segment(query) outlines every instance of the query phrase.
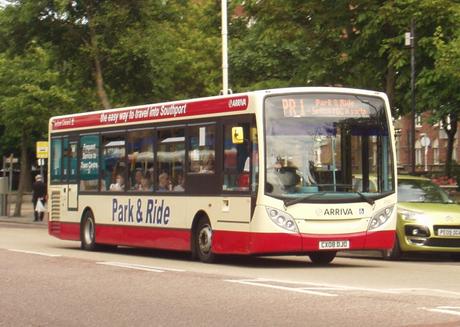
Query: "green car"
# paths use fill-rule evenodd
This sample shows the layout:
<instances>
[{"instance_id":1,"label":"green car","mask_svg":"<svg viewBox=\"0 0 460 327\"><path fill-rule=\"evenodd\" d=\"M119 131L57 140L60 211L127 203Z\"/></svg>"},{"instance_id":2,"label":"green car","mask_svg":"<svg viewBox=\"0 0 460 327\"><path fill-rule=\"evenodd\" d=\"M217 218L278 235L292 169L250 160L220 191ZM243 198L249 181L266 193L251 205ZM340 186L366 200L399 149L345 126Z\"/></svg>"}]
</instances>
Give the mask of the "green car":
<instances>
[{"instance_id":1,"label":"green car","mask_svg":"<svg viewBox=\"0 0 460 327\"><path fill-rule=\"evenodd\" d=\"M398 198L397 235L393 249L385 252L383 257L397 259L405 252L456 252L460 253L460 205L451 200L446 192L428 179L418 177L406 176L398 176Z\"/></svg>"}]
</instances>

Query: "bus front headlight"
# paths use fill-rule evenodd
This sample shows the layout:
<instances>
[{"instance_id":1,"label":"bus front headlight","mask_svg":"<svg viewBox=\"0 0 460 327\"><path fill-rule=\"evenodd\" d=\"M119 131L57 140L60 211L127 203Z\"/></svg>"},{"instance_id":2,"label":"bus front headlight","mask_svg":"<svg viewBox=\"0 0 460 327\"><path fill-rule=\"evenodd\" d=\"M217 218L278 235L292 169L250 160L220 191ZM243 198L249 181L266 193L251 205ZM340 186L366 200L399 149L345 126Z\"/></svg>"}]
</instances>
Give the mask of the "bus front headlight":
<instances>
[{"instance_id":1,"label":"bus front headlight","mask_svg":"<svg viewBox=\"0 0 460 327\"><path fill-rule=\"evenodd\" d=\"M287 213L283 211L273 208L269 207L265 207L268 215L273 222L277 225L283 228L292 232L298 232L298 228L293 217Z\"/></svg>"},{"instance_id":2,"label":"bus front headlight","mask_svg":"<svg viewBox=\"0 0 460 327\"><path fill-rule=\"evenodd\" d=\"M369 230L375 229L379 227L385 223L391 216L393 212L394 208L394 206L389 206L379 211L374 215L370 221L368 229Z\"/></svg>"}]
</instances>

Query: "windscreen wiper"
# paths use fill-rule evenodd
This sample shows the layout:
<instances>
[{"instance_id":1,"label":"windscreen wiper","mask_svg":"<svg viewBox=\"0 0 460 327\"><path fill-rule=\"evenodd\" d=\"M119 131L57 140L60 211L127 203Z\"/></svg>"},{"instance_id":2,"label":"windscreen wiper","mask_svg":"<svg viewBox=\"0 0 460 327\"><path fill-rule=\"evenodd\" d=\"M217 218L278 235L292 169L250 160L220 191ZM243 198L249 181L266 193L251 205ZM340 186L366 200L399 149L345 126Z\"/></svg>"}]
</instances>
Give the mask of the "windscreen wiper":
<instances>
[{"instance_id":1,"label":"windscreen wiper","mask_svg":"<svg viewBox=\"0 0 460 327\"><path fill-rule=\"evenodd\" d=\"M312 193L305 196L301 197L291 200L283 200L285 208L286 207L287 207L304 201L315 196L322 195L326 194L328 192L324 191L322 192Z\"/></svg>"},{"instance_id":2,"label":"windscreen wiper","mask_svg":"<svg viewBox=\"0 0 460 327\"><path fill-rule=\"evenodd\" d=\"M363 200L371 205L374 205L375 203L375 201L371 198L358 191L355 193L358 194Z\"/></svg>"}]
</instances>

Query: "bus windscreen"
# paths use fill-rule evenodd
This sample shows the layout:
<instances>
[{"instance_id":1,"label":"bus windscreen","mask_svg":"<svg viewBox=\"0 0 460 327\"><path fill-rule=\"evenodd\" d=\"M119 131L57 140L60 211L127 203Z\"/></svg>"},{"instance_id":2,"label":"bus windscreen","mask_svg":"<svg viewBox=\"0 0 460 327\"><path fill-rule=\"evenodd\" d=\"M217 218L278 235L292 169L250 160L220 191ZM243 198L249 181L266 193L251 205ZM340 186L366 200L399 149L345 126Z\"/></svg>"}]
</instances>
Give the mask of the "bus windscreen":
<instances>
[{"instance_id":1,"label":"bus windscreen","mask_svg":"<svg viewBox=\"0 0 460 327\"><path fill-rule=\"evenodd\" d=\"M392 191L394 187L393 179L392 146L389 140L389 127L385 109L385 103L381 98L368 96L348 94L319 94L295 94L267 97L265 101L264 113L266 140L266 194L281 198L297 198L312 193L322 193L319 197L311 196L305 197L310 201L338 199L342 201L347 198L354 199L363 195L374 196Z\"/></svg>"}]
</instances>

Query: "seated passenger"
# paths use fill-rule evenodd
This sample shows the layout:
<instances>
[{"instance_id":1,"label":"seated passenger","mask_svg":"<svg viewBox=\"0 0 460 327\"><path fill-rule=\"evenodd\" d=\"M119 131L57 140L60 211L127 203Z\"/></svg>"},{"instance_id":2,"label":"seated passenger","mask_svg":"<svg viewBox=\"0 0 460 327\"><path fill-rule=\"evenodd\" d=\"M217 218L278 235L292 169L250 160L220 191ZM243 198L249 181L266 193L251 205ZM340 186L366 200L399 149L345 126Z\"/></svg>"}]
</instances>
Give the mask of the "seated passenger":
<instances>
[{"instance_id":1,"label":"seated passenger","mask_svg":"<svg viewBox=\"0 0 460 327\"><path fill-rule=\"evenodd\" d=\"M158 178L158 191L162 192L171 190L170 189L170 184L169 175L165 172L161 174L160 174Z\"/></svg>"},{"instance_id":2,"label":"seated passenger","mask_svg":"<svg viewBox=\"0 0 460 327\"><path fill-rule=\"evenodd\" d=\"M115 183L112 183L110 186L109 190L112 191L123 191L124 189L124 178L122 174L117 174Z\"/></svg>"},{"instance_id":3,"label":"seated passenger","mask_svg":"<svg viewBox=\"0 0 460 327\"><path fill-rule=\"evenodd\" d=\"M183 192L185 190L184 186L185 182L185 178L184 178L183 174L179 173L177 175L177 184L178 185L174 186L173 191L178 192Z\"/></svg>"},{"instance_id":4,"label":"seated passenger","mask_svg":"<svg viewBox=\"0 0 460 327\"><path fill-rule=\"evenodd\" d=\"M210 154L207 158L203 160L203 166L201 172L204 173L213 173L214 171L214 156Z\"/></svg>"},{"instance_id":5,"label":"seated passenger","mask_svg":"<svg viewBox=\"0 0 460 327\"><path fill-rule=\"evenodd\" d=\"M141 183L143 176L143 175L142 171L138 169L139 170L136 170L134 177L133 186L132 184L131 190L136 191L138 191L142 189L142 185Z\"/></svg>"},{"instance_id":6,"label":"seated passenger","mask_svg":"<svg viewBox=\"0 0 460 327\"><path fill-rule=\"evenodd\" d=\"M141 186L140 190L145 192L146 191L153 191L153 186L151 184L150 178L147 176L143 176L141 180Z\"/></svg>"}]
</instances>

